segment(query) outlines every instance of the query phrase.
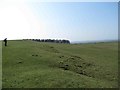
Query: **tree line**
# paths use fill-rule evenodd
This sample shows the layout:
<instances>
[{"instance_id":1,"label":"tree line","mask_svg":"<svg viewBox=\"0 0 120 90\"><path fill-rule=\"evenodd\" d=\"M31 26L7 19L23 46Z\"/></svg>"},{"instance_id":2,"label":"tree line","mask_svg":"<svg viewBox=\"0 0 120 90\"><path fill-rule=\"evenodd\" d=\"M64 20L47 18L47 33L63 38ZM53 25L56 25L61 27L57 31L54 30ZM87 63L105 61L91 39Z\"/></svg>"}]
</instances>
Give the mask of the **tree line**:
<instances>
[{"instance_id":1,"label":"tree line","mask_svg":"<svg viewBox=\"0 0 120 90\"><path fill-rule=\"evenodd\" d=\"M59 43L63 43L70 44L70 41L68 40L63 40L65 39L61 40L59 40L55 39L57 40L53 39L22 39L25 40L30 40L40 42L46 42Z\"/></svg>"}]
</instances>

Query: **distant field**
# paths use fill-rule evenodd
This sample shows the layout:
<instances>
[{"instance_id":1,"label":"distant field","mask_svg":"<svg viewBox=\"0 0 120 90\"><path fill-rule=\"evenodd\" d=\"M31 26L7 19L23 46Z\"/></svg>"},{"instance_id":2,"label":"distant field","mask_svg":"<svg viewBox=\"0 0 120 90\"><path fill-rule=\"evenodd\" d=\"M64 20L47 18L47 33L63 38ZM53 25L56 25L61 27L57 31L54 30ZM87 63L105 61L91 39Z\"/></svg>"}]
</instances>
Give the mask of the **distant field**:
<instances>
[{"instance_id":1,"label":"distant field","mask_svg":"<svg viewBox=\"0 0 120 90\"><path fill-rule=\"evenodd\" d=\"M3 88L114 88L118 87L118 43L116 42L99 43L93 44L64 44L48 43L44 43L32 41L24 41L20 40L22 41L8 41L8 46L6 47L5 48L4 43L2 48L3 50L3 55L2 68L3 72L2 81Z\"/></svg>"}]
</instances>

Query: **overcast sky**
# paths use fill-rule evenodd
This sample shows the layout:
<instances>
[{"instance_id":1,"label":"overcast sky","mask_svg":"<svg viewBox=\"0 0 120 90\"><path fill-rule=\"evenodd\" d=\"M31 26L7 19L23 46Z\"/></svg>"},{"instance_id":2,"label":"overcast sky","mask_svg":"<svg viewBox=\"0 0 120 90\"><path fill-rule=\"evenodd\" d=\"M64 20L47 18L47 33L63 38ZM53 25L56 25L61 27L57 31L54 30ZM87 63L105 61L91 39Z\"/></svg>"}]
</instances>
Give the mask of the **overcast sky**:
<instances>
[{"instance_id":1,"label":"overcast sky","mask_svg":"<svg viewBox=\"0 0 120 90\"><path fill-rule=\"evenodd\" d=\"M4 2L0 4L0 39L3 39L7 37L9 39L19 39L34 38L43 39L41 38L60 39L68 39L71 41L79 41L98 40L117 40L118 38L118 3L116 2L53 2L49 2L44 3L36 2L8 2Z\"/></svg>"}]
</instances>

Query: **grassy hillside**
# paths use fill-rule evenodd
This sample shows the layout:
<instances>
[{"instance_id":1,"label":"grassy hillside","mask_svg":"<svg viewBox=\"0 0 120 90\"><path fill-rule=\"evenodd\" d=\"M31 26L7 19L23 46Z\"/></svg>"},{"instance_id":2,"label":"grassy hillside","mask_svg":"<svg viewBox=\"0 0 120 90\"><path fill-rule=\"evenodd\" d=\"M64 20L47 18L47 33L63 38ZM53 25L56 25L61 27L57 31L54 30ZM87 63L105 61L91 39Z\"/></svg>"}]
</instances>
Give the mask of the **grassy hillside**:
<instances>
[{"instance_id":1,"label":"grassy hillside","mask_svg":"<svg viewBox=\"0 0 120 90\"><path fill-rule=\"evenodd\" d=\"M43 43L31 41L8 41L8 45L6 48L3 44L3 62L2 60L3 70L3 88L55 88L74 88L72 87L79 88L100 88L98 87L103 88L110 87L108 88L118 87L118 77L117 79L118 73L118 47L117 43L113 42L114 43L107 43L87 44L63 44L47 43Z\"/></svg>"}]
</instances>

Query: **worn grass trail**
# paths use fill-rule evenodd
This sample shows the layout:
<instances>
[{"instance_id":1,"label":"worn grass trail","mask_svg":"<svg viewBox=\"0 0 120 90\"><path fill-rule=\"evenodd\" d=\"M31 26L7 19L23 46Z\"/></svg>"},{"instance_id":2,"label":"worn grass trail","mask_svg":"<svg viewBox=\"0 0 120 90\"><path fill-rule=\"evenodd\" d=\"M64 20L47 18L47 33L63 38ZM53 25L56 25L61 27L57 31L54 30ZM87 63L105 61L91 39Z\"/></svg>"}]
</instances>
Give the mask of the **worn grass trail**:
<instances>
[{"instance_id":1,"label":"worn grass trail","mask_svg":"<svg viewBox=\"0 0 120 90\"><path fill-rule=\"evenodd\" d=\"M63 44L47 43L43 43L31 41L24 41L20 40L22 41L8 41L8 46L6 47L3 46L3 62L2 60L3 76L2 80L3 82L3 88L74 88L72 87L79 88L107 88L118 87L118 83L117 85L118 79L118 47L117 42L106 43L88 44Z\"/></svg>"}]
</instances>

